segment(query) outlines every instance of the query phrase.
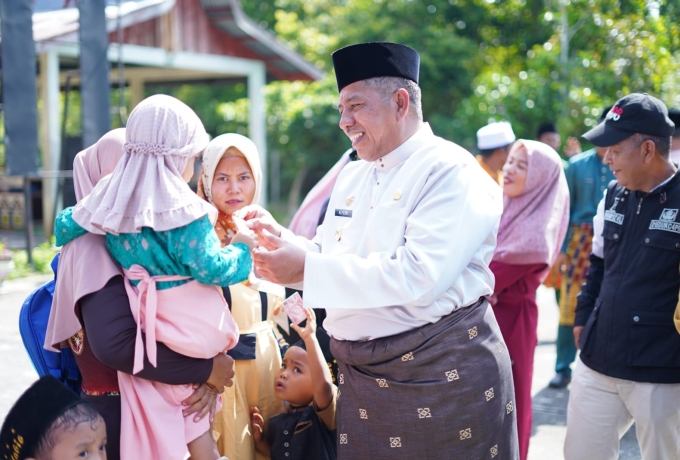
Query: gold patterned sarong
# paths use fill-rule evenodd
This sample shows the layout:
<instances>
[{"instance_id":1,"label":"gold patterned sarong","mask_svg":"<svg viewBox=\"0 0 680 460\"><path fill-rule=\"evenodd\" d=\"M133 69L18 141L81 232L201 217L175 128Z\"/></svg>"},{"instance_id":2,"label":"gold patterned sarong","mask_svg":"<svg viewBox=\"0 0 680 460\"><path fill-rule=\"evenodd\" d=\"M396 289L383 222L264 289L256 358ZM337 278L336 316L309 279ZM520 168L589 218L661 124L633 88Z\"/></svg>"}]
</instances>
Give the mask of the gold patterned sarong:
<instances>
[{"instance_id":1,"label":"gold patterned sarong","mask_svg":"<svg viewBox=\"0 0 680 460\"><path fill-rule=\"evenodd\" d=\"M585 280L590 263L589 258L591 251L593 234L592 225L588 223L572 225L570 229L570 238L567 249L567 254L571 263L566 272L562 276L561 284L560 313L559 324L565 326L573 326L575 317L575 311L577 303L577 297Z\"/></svg>"}]
</instances>

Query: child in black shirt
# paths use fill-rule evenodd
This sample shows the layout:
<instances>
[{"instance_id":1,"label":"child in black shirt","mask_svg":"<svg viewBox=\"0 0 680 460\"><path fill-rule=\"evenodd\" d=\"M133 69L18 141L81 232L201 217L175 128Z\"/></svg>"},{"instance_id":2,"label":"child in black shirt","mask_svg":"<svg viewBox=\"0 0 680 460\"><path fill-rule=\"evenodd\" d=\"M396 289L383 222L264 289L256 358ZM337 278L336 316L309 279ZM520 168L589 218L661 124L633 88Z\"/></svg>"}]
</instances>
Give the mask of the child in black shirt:
<instances>
[{"instance_id":1,"label":"child in black shirt","mask_svg":"<svg viewBox=\"0 0 680 460\"><path fill-rule=\"evenodd\" d=\"M256 407L251 408L251 421L253 437L256 449L273 460L309 459L332 460L337 458L335 413L337 394L337 388L332 382L332 378L316 336L316 319L313 309L305 308L307 319L305 329L293 323L291 326L303 339L289 348L284 357L280 373L275 382L275 393L278 398L289 403L287 411L270 419L268 437L263 436L264 420Z\"/></svg>"}]
</instances>

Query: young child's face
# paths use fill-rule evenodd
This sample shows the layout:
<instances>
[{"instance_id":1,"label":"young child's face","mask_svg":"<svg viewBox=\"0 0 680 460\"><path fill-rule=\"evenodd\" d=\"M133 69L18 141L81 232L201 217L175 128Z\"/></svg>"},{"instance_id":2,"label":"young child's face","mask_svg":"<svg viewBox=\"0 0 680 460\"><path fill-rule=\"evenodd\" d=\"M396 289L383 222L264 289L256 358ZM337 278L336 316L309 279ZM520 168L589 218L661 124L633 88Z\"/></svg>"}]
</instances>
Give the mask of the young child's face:
<instances>
[{"instance_id":1,"label":"young child's face","mask_svg":"<svg viewBox=\"0 0 680 460\"><path fill-rule=\"evenodd\" d=\"M62 429L60 433L55 433L57 440L49 458L55 460L66 460L86 458L93 460L107 460L106 449L107 439L105 422L100 415L94 422L88 421L79 422L75 427Z\"/></svg>"},{"instance_id":2,"label":"young child's face","mask_svg":"<svg viewBox=\"0 0 680 460\"><path fill-rule=\"evenodd\" d=\"M291 346L287 351L284 357L281 369L275 383L275 394L278 399L288 401L291 405L298 406L308 405L313 400L314 394L314 389L312 377L308 365L308 359L307 352L299 346Z\"/></svg>"}]
</instances>

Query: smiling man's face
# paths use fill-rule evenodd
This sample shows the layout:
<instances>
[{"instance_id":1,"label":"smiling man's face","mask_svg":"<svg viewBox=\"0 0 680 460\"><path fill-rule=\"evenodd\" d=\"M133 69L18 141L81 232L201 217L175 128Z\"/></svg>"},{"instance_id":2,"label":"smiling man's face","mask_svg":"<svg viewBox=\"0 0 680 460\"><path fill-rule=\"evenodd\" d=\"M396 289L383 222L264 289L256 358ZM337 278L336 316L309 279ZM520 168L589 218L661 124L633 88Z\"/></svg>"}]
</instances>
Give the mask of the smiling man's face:
<instances>
[{"instance_id":1,"label":"smiling man's face","mask_svg":"<svg viewBox=\"0 0 680 460\"><path fill-rule=\"evenodd\" d=\"M345 132L352 142L352 146L357 152L359 158L368 161L374 161L398 147L403 141L398 134L397 126L398 120L398 106L396 100L396 93L389 95L381 94L380 89L368 86L363 80L345 86L340 93L339 105L340 117L339 127Z\"/></svg>"}]
</instances>

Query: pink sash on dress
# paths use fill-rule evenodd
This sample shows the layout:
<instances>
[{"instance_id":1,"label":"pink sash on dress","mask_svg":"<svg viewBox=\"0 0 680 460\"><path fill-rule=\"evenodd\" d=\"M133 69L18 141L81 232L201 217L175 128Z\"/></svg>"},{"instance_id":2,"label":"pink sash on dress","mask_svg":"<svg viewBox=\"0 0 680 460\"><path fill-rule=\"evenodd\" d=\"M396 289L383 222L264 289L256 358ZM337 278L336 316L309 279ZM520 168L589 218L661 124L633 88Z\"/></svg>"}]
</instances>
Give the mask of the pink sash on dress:
<instances>
[{"instance_id":1,"label":"pink sash on dress","mask_svg":"<svg viewBox=\"0 0 680 460\"><path fill-rule=\"evenodd\" d=\"M125 270L127 291L133 316L137 322L137 332L133 374L143 369L144 344L142 340L142 330L146 331L146 352L150 363L156 367L156 341L161 342L180 354L197 358L208 359L235 346L238 340L238 331L219 286L205 285L193 280L179 286L163 290L156 290L156 282L186 280L191 277L170 275L152 276L140 265L132 265L129 270ZM145 459L156 460L184 460L188 455L187 444L210 429L210 422L206 416L197 423L193 421L194 414L188 417L183 416L181 402L194 392L193 385L170 385L146 380L119 372L118 377L121 394L121 460ZM140 280L136 288L131 285L130 280Z\"/></svg>"}]
</instances>

